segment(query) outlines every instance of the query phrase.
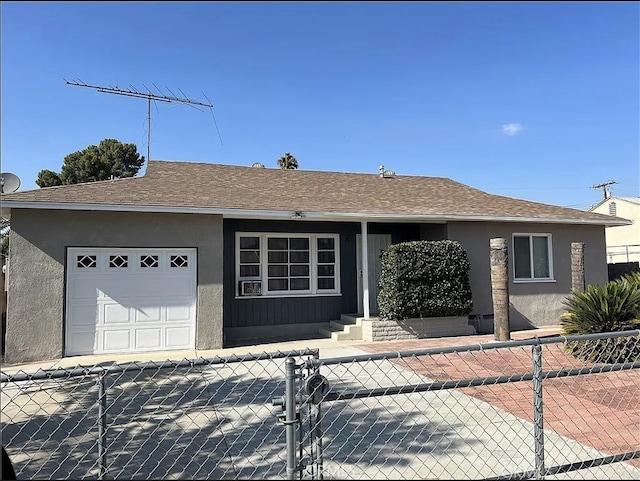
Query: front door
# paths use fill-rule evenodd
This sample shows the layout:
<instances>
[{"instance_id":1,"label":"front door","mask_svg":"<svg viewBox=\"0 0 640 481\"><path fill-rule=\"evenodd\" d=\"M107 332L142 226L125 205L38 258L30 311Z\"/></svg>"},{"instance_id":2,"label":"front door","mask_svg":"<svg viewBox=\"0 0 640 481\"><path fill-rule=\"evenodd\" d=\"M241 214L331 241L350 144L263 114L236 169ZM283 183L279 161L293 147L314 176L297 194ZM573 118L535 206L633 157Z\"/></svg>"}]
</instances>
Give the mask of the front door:
<instances>
[{"instance_id":1,"label":"front door","mask_svg":"<svg viewBox=\"0 0 640 481\"><path fill-rule=\"evenodd\" d=\"M377 299L379 291L378 283L381 273L381 261L380 256L392 243L390 234L367 234L368 263L369 305L370 314L378 314L378 306ZM363 301L362 262L361 236L359 233L356 240L357 256L358 284L358 313L364 312Z\"/></svg>"}]
</instances>

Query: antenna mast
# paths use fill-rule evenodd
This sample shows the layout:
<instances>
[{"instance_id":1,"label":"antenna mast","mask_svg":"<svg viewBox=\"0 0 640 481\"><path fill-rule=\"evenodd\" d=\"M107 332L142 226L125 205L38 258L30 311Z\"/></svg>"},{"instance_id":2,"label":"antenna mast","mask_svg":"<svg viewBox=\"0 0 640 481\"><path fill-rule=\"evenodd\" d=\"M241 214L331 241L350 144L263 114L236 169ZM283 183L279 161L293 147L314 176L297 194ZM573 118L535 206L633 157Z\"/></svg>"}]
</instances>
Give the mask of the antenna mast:
<instances>
[{"instance_id":1,"label":"antenna mast","mask_svg":"<svg viewBox=\"0 0 640 481\"><path fill-rule=\"evenodd\" d=\"M65 80L65 83L69 85L90 88L98 90L99 92L147 99L148 104L147 119L148 123L147 134L147 161L150 160L151 122L151 100L169 103L175 102L189 105L197 110L203 111L195 106L205 107L210 109L213 116L213 104L201 102L187 98L185 94L179 89L183 97L176 96L171 90L167 88L171 95L164 95L158 87L154 85L159 94L153 94L148 87L144 86L147 91L141 91L130 85L130 89L126 90L115 87L107 87L90 85L80 81L74 82ZM220 136L219 130L218 135Z\"/></svg>"},{"instance_id":2,"label":"antenna mast","mask_svg":"<svg viewBox=\"0 0 640 481\"><path fill-rule=\"evenodd\" d=\"M610 192L606 188L610 185L616 184L618 183L614 180L610 180L610 181L592 186L595 189L602 188L603 190L604 199L606 199L610 197Z\"/></svg>"}]
</instances>

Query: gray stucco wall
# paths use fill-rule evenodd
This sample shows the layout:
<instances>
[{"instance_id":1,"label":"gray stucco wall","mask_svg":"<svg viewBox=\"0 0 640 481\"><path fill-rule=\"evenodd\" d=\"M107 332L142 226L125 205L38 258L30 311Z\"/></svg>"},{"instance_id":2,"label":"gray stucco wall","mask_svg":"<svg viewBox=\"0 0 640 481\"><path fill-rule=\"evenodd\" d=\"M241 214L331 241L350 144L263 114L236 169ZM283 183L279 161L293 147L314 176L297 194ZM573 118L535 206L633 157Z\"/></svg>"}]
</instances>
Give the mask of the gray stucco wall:
<instances>
[{"instance_id":1,"label":"gray stucco wall","mask_svg":"<svg viewBox=\"0 0 640 481\"><path fill-rule=\"evenodd\" d=\"M607 269L604 226L544 224L466 222L451 222L448 226L448 238L459 241L466 250L471 263L470 280L473 296L473 314L493 314L491 291L489 243L491 238L502 237L507 240L509 260L510 323L512 329L521 329L551 325L557 325L563 310L562 302L571 291L571 275L570 250L572 242L585 242L585 279L587 284L603 284L607 282ZM553 270L555 282L513 282L513 233L543 233L552 235Z\"/></svg>"},{"instance_id":2,"label":"gray stucco wall","mask_svg":"<svg viewBox=\"0 0 640 481\"><path fill-rule=\"evenodd\" d=\"M5 362L16 363L62 358L64 351L65 260L67 247L115 247L196 248L198 256L197 289L196 349L213 349L223 347L223 241L221 216L193 214L171 214L82 211L12 209L8 283L7 324Z\"/></svg>"}]
</instances>

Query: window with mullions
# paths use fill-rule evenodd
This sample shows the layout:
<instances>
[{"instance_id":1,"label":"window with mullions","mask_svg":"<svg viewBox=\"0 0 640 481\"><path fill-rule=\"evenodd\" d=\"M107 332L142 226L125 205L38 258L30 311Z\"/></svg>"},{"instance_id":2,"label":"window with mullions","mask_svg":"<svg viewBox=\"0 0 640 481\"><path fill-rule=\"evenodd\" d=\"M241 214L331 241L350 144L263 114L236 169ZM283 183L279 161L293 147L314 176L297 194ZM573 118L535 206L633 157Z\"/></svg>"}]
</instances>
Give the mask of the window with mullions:
<instances>
[{"instance_id":1,"label":"window with mullions","mask_svg":"<svg viewBox=\"0 0 640 481\"><path fill-rule=\"evenodd\" d=\"M240 237L239 242L239 261L240 277L244 279L259 279L261 272L260 267L261 256L260 255L260 237L254 236L249 237Z\"/></svg>"},{"instance_id":2,"label":"window with mullions","mask_svg":"<svg viewBox=\"0 0 640 481\"><path fill-rule=\"evenodd\" d=\"M514 280L518 281L535 280L553 280L553 275L552 260L551 235L547 234L513 234L513 241L514 263Z\"/></svg>"},{"instance_id":3,"label":"window with mullions","mask_svg":"<svg viewBox=\"0 0 640 481\"><path fill-rule=\"evenodd\" d=\"M339 268L338 235L332 234L260 234L238 233L237 240L236 274L238 281L256 280L262 282L262 296L272 295L277 296L303 294L333 294L339 292Z\"/></svg>"},{"instance_id":4,"label":"window with mullions","mask_svg":"<svg viewBox=\"0 0 640 481\"><path fill-rule=\"evenodd\" d=\"M310 291L310 247L309 238L303 237L293 237L289 238L277 237L267 237L268 273L267 292L272 291Z\"/></svg>"},{"instance_id":5,"label":"window with mullions","mask_svg":"<svg viewBox=\"0 0 640 481\"><path fill-rule=\"evenodd\" d=\"M328 290L335 290L336 286L336 255L335 238L329 237L317 237L317 287L319 291Z\"/></svg>"}]
</instances>

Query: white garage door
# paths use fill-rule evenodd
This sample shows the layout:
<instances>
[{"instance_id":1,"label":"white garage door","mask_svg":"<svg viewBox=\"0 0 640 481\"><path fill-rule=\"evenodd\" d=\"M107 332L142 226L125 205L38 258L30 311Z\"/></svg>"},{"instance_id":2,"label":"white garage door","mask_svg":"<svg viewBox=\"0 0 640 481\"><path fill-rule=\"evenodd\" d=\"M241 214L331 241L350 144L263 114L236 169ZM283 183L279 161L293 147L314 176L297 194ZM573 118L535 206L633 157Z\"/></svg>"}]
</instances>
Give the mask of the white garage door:
<instances>
[{"instance_id":1,"label":"white garage door","mask_svg":"<svg viewBox=\"0 0 640 481\"><path fill-rule=\"evenodd\" d=\"M109 249L69 248L67 258L67 291L66 300L65 355L74 355L131 352L195 348L196 290L196 249Z\"/></svg>"}]
</instances>

